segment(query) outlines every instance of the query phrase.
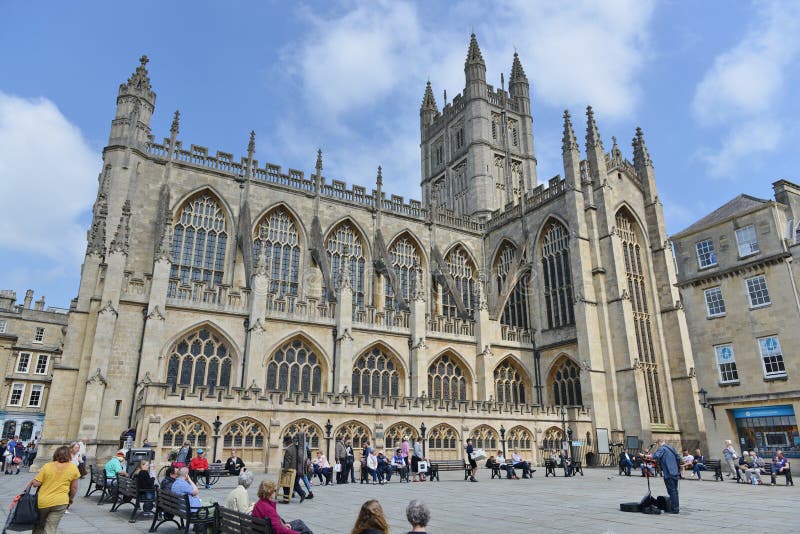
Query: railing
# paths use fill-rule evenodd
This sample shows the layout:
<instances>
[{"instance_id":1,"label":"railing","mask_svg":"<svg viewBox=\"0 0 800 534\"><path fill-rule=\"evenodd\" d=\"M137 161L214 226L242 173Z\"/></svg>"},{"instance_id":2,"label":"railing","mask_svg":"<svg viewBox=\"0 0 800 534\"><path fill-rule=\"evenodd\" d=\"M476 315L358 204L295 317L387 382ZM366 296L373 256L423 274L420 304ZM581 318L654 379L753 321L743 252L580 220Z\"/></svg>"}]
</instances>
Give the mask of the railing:
<instances>
[{"instance_id":1,"label":"railing","mask_svg":"<svg viewBox=\"0 0 800 534\"><path fill-rule=\"evenodd\" d=\"M354 311L353 322L354 327L371 328L394 331L400 331L406 334L410 326L410 312L406 311L389 309L381 311L371 305Z\"/></svg>"},{"instance_id":2,"label":"railing","mask_svg":"<svg viewBox=\"0 0 800 534\"><path fill-rule=\"evenodd\" d=\"M530 330L507 325L501 325L501 338L505 341L525 343L531 343L531 334Z\"/></svg>"},{"instance_id":3,"label":"railing","mask_svg":"<svg viewBox=\"0 0 800 534\"><path fill-rule=\"evenodd\" d=\"M189 284L182 284L179 279L170 279L168 286L167 305L186 306L208 310L241 313L247 313L249 309L250 290L242 288L234 291L228 286L224 285L211 286L201 281L193 282Z\"/></svg>"},{"instance_id":4,"label":"railing","mask_svg":"<svg viewBox=\"0 0 800 534\"><path fill-rule=\"evenodd\" d=\"M442 334L461 337L474 337L474 321L466 319L447 317L448 316L437 316L428 320L428 330L429 332Z\"/></svg>"}]
</instances>

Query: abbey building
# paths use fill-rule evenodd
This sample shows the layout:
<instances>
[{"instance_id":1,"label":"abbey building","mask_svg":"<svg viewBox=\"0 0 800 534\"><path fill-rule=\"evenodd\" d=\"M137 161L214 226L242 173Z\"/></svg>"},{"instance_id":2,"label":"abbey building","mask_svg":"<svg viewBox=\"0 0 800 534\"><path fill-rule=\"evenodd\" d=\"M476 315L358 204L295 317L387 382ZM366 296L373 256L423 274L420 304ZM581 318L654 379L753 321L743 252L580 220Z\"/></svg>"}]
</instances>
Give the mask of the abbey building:
<instances>
[{"instance_id":1,"label":"abbey building","mask_svg":"<svg viewBox=\"0 0 800 534\"><path fill-rule=\"evenodd\" d=\"M429 83L420 108L422 201L386 194L380 168L371 188L325 178L321 153L311 175L257 160L254 133L243 158L181 141L178 112L163 142L150 133L156 101L144 58L118 93L117 106L103 160L77 300L73 303L62 357L55 367L44 430L45 444L87 436L91 456L109 457L129 429L157 446L159 462L181 441L217 449L218 459L235 447L250 465L276 466L281 437L304 429L316 450L342 435L388 447L424 432L430 458L462 457L463 441L470 436L486 450L516 447L533 460L560 448L567 430L580 454L605 452L606 436L691 442L704 439L692 354L650 156L640 129L633 138L633 163L624 158L616 143L606 152L591 108L587 109L584 152L579 146L570 114L564 113L563 175L541 181L537 175L529 83L519 57L514 53L507 89L486 84L486 64L473 34L465 62L465 90L440 109Z\"/></svg>"}]
</instances>

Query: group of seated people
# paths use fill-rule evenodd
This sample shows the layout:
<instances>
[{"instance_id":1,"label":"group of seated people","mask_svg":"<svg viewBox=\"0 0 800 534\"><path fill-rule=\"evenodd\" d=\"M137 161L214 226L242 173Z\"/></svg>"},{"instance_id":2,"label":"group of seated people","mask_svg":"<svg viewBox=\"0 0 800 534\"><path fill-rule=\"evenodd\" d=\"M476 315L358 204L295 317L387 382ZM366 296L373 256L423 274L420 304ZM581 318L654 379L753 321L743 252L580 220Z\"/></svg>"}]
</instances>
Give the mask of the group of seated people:
<instances>
[{"instance_id":1,"label":"group of seated people","mask_svg":"<svg viewBox=\"0 0 800 534\"><path fill-rule=\"evenodd\" d=\"M682 459L680 467L680 474L681 478L685 478L684 475L685 472L691 470L692 472L689 478L701 480L701 471L706 470L706 460L699 449L696 449L692 455L688 450L683 450Z\"/></svg>"},{"instance_id":2,"label":"group of seated people","mask_svg":"<svg viewBox=\"0 0 800 534\"><path fill-rule=\"evenodd\" d=\"M505 458L502 451L498 450L496 456L490 456L486 462L486 467L492 469L496 467L506 472L506 479L519 479L516 473L516 469L522 469L522 478L530 478L535 470L532 470L529 462L523 460L518 449L515 448L509 461Z\"/></svg>"},{"instance_id":3,"label":"group of seated people","mask_svg":"<svg viewBox=\"0 0 800 534\"><path fill-rule=\"evenodd\" d=\"M765 466L765 461L754 451L744 451L744 453L738 460L738 474L737 481L744 477L744 482L756 485L764 484L761 476L764 472ZM791 466L788 460L784 455L782 451L778 450L772 460L770 468L771 481L771 485L776 485L776 475L782 475L787 477L787 483L793 485L790 473Z\"/></svg>"},{"instance_id":4,"label":"group of seated people","mask_svg":"<svg viewBox=\"0 0 800 534\"><path fill-rule=\"evenodd\" d=\"M378 452L373 448L370 447L366 454L364 462L362 466L372 478L373 484L383 484L390 481L393 473L399 473L402 479L408 480L408 476L410 468L406 460L401 453L401 449L397 448L393 457L390 459L388 455L383 452Z\"/></svg>"},{"instance_id":5,"label":"group of seated people","mask_svg":"<svg viewBox=\"0 0 800 534\"><path fill-rule=\"evenodd\" d=\"M551 460L558 466L564 469L566 477L570 477L575 475L577 464L575 460L568 455L567 451L563 450L558 453L553 453L551 456Z\"/></svg>"}]
</instances>

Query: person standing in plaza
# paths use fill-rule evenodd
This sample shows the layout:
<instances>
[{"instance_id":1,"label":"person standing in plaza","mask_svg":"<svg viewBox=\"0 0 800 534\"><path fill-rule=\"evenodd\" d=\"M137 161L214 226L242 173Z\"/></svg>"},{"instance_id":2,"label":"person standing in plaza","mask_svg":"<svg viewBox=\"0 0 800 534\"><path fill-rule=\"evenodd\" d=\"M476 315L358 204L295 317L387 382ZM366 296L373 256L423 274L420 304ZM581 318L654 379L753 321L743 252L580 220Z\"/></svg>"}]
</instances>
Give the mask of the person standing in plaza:
<instances>
[{"instance_id":1,"label":"person standing in plaza","mask_svg":"<svg viewBox=\"0 0 800 534\"><path fill-rule=\"evenodd\" d=\"M305 499L306 495L300 484L303 466L299 451L297 446L293 441L291 436L285 436L283 440L284 450L284 455L281 467L284 469L291 469L295 470L295 476L293 490L299 495L301 504ZM291 489L284 487L284 493L289 501L291 499Z\"/></svg>"},{"instance_id":2,"label":"person standing in plaza","mask_svg":"<svg viewBox=\"0 0 800 534\"><path fill-rule=\"evenodd\" d=\"M423 460L424 456L422 437L418 437L414 444L412 456L411 461L411 466L413 478L413 481L416 482L420 480L424 481L424 475L420 473L418 468L419 462Z\"/></svg>"},{"instance_id":3,"label":"person standing in plaza","mask_svg":"<svg viewBox=\"0 0 800 534\"><path fill-rule=\"evenodd\" d=\"M738 455L732 444L732 440L725 440L725 447L722 452L725 463L728 469L730 478L734 478L739 482L740 475L735 461L738 459Z\"/></svg>"},{"instance_id":4,"label":"person standing in plaza","mask_svg":"<svg viewBox=\"0 0 800 534\"><path fill-rule=\"evenodd\" d=\"M346 483L349 472L350 483L355 484L354 467L355 454L351 443L349 439L346 440L346 450L347 452L346 469L344 477Z\"/></svg>"},{"instance_id":5,"label":"person standing in plaza","mask_svg":"<svg viewBox=\"0 0 800 534\"><path fill-rule=\"evenodd\" d=\"M477 462L473 459L472 455L474 451L472 444L472 440L473 439L469 438L466 440L466 444L465 448L468 461L471 467L471 474L469 478L470 482L478 482L475 476L477 473Z\"/></svg>"},{"instance_id":6,"label":"person standing in plaza","mask_svg":"<svg viewBox=\"0 0 800 534\"><path fill-rule=\"evenodd\" d=\"M680 474L679 467L681 460L679 453L670 445L666 443L665 439L660 438L657 440L658 448L655 453L646 455L646 458L659 461L664 481L671 503L671 509L668 513L675 514L679 514L679 505L678 482Z\"/></svg>"},{"instance_id":7,"label":"person standing in plaza","mask_svg":"<svg viewBox=\"0 0 800 534\"><path fill-rule=\"evenodd\" d=\"M86 461L87 447L86 449L87 439L85 437L77 442L79 447L78 453L80 458L80 464L78 467L81 474L81 479L85 478L86 473L87 475Z\"/></svg>"},{"instance_id":8,"label":"person standing in plaza","mask_svg":"<svg viewBox=\"0 0 800 534\"><path fill-rule=\"evenodd\" d=\"M59 446L53 456L53 460L43 466L32 481L26 486L26 492L32 487L38 487L37 502L39 517L33 529L33 534L56 534L60 521L68 507L72 503L77 491L80 474L77 468L71 461L70 449L66 446Z\"/></svg>"},{"instance_id":9,"label":"person standing in plaza","mask_svg":"<svg viewBox=\"0 0 800 534\"><path fill-rule=\"evenodd\" d=\"M344 436L340 436L339 440L336 441L335 448L335 463L339 464L339 470L336 474L336 480L337 484L347 483L347 474L346 467L347 453Z\"/></svg>"}]
</instances>

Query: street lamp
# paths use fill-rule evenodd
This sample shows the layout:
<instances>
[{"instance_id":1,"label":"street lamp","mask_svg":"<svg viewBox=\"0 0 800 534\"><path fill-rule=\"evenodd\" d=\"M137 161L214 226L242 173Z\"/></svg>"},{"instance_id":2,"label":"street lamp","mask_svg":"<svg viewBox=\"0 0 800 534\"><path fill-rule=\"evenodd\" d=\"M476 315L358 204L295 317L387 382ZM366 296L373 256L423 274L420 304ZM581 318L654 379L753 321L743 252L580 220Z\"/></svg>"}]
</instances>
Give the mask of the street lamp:
<instances>
[{"instance_id":1,"label":"street lamp","mask_svg":"<svg viewBox=\"0 0 800 534\"><path fill-rule=\"evenodd\" d=\"M566 410L563 404L560 407L560 411L562 426L562 450L566 451L563 440L567 437L566 423Z\"/></svg>"},{"instance_id":2,"label":"street lamp","mask_svg":"<svg viewBox=\"0 0 800 534\"><path fill-rule=\"evenodd\" d=\"M708 392L703 388L698 391L699 399L700 403L703 408L707 408L711 411L713 420L716 420L715 409L714 405L708 402L707 397Z\"/></svg>"},{"instance_id":3,"label":"street lamp","mask_svg":"<svg viewBox=\"0 0 800 534\"><path fill-rule=\"evenodd\" d=\"M571 428L567 428L567 434L569 446L570 457L570 461L574 464L575 460L574 447L573 448L572 436L573 432Z\"/></svg>"},{"instance_id":4,"label":"street lamp","mask_svg":"<svg viewBox=\"0 0 800 534\"><path fill-rule=\"evenodd\" d=\"M506 431L502 424L501 423L500 432L501 439L502 445L503 455L505 458L506 454L506 444L505 435Z\"/></svg>"},{"instance_id":5,"label":"street lamp","mask_svg":"<svg viewBox=\"0 0 800 534\"><path fill-rule=\"evenodd\" d=\"M216 461L217 457L217 451L219 435L220 430L222 423L218 415L217 415L215 420L212 424L214 429L214 448L213 461Z\"/></svg>"},{"instance_id":6,"label":"street lamp","mask_svg":"<svg viewBox=\"0 0 800 534\"><path fill-rule=\"evenodd\" d=\"M425 457L426 443L425 439L427 428L424 422L422 422L419 429L422 440L423 452L423 457Z\"/></svg>"},{"instance_id":7,"label":"street lamp","mask_svg":"<svg viewBox=\"0 0 800 534\"><path fill-rule=\"evenodd\" d=\"M325 423L326 437L327 444L326 451L326 457L330 457L330 447L331 433L333 426L330 420L331 419L328 419L326 425Z\"/></svg>"}]
</instances>

